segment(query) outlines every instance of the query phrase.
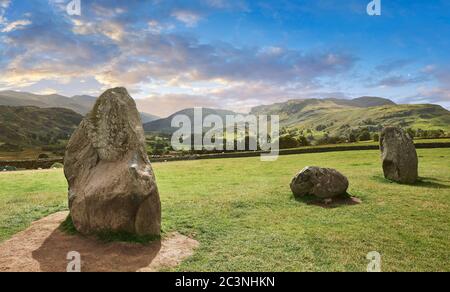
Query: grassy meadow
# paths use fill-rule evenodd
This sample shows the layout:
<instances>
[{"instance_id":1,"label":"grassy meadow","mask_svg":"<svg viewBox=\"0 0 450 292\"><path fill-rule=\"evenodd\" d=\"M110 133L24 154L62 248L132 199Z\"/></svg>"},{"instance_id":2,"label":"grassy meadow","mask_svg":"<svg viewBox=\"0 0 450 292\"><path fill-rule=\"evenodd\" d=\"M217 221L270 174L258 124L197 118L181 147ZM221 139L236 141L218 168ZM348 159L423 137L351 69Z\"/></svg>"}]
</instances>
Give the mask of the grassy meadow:
<instances>
[{"instance_id":1,"label":"grassy meadow","mask_svg":"<svg viewBox=\"0 0 450 292\"><path fill-rule=\"evenodd\" d=\"M419 150L421 182L413 186L395 184L383 179L379 151L356 151L282 156L275 162L262 162L257 158L204 160L153 164L156 175L162 202L164 234L175 231L194 237L201 243L193 257L182 263L176 270L183 271L365 271L368 263L366 256L368 252L377 251L382 255L382 271L450 271L450 149ZM31 222L54 212L67 209L66 201L67 185L61 170L45 170L0 173L0 242L29 226ZM349 193L363 200L361 205L344 206L328 209L294 199L288 186L295 173L307 165L337 168L350 179Z\"/></svg>"}]
</instances>

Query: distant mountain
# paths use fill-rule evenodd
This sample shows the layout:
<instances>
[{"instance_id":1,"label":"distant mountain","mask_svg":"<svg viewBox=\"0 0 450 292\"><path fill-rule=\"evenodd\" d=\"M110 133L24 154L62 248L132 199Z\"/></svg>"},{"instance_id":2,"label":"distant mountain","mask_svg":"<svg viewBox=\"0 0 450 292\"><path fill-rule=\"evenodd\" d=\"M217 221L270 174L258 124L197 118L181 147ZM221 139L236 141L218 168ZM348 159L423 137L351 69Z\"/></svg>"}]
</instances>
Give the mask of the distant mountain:
<instances>
[{"instance_id":1,"label":"distant mountain","mask_svg":"<svg viewBox=\"0 0 450 292\"><path fill-rule=\"evenodd\" d=\"M84 110L81 114L85 115L86 114L92 109L97 99L97 98L92 96L86 95L77 95L70 98L70 99L73 103L81 106L81 107L86 109L85 113Z\"/></svg>"},{"instance_id":2,"label":"distant mountain","mask_svg":"<svg viewBox=\"0 0 450 292\"><path fill-rule=\"evenodd\" d=\"M152 133L160 133L171 134L177 130L177 128L172 128L171 125L173 118L178 115L184 115L188 116L193 125L194 119L194 108L188 108L190 109L185 109L175 113L167 118L160 119L144 124L144 128L145 132ZM228 110L215 109L207 108L202 108L203 117L205 117L212 114L220 116L225 122L226 115L236 115L236 113Z\"/></svg>"},{"instance_id":3,"label":"distant mountain","mask_svg":"<svg viewBox=\"0 0 450 292\"><path fill-rule=\"evenodd\" d=\"M367 108L368 107L384 106L389 105L395 105L397 104L388 99L379 97L374 97L364 96L366 97L361 97L351 100L352 103L356 106Z\"/></svg>"},{"instance_id":4,"label":"distant mountain","mask_svg":"<svg viewBox=\"0 0 450 292\"><path fill-rule=\"evenodd\" d=\"M160 119L160 117L153 115L145 113L140 112L142 113L140 113L142 122L144 124Z\"/></svg>"},{"instance_id":5,"label":"distant mountain","mask_svg":"<svg viewBox=\"0 0 450 292\"><path fill-rule=\"evenodd\" d=\"M53 144L60 139L68 139L79 124L83 118L83 116L69 109L59 108L41 108L28 106L24 107L0 106L0 144L5 143L20 145L44 145Z\"/></svg>"},{"instance_id":6,"label":"distant mountain","mask_svg":"<svg viewBox=\"0 0 450 292\"><path fill-rule=\"evenodd\" d=\"M352 100L338 99L314 99L292 100L282 103L261 106L253 108L251 114L260 114L279 115L281 126L289 128L296 128L318 132L326 132L332 135L342 135L348 133L353 129L357 129L362 127L366 127L374 131L379 130L382 126L393 125L400 126L405 128L409 127L417 129L432 130L442 129L448 131L450 130L450 112L438 105L398 105L387 99L376 97L363 97Z\"/></svg>"},{"instance_id":7,"label":"distant mountain","mask_svg":"<svg viewBox=\"0 0 450 292\"><path fill-rule=\"evenodd\" d=\"M49 95L39 95L25 92L9 91L0 91L0 105L7 106L34 106L42 108L63 108L70 109L82 115L86 115L91 110L95 103L97 98L89 95L80 95L69 97L55 94ZM141 113L141 116L143 123L147 123L159 119L159 117L146 113Z\"/></svg>"},{"instance_id":8,"label":"distant mountain","mask_svg":"<svg viewBox=\"0 0 450 292\"><path fill-rule=\"evenodd\" d=\"M312 109L317 110L324 109L328 110L332 109L353 108L365 108L373 106L392 105L396 105L392 100L376 97L360 97L352 100L331 98L325 99L300 99L290 100L286 102L269 105L264 105L255 107L251 111L252 114L294 114Z\"/></svg>"},{"instance_id":9,"label":"distant mountain","mask_svg":"<svg viewBox=\"0 0 450 292\"><path fill-rule=\"evenodd\" d=\"M333 98L323 99L308 99L290 100L286 102L259 106L252 109L250 114L261 115L276 115L280 116L281 127L303 129L314 134L327 133L331 135L345 135L355 129L366 128L373 132L378 131L383 127L388 125L427 130L439 130L450 131L450 112L438 105L399 105L388 99L377 97L370 97L366 96L350 100ZM144 124L145 132L172 134L177 128L171 128L171 121L175 115L187 115L193 122L193 109L189 108L178 112L167 118ZM231 111L212 109L203 109L203 115L216 114L224 119L226 115L236 115Z\"/></svg>"},{"instance_id":10,"label":"distant mountain","mask_svg":"<svg viewBox=\"0 0 450 292\"><path fill-rule=\"evenodd\" d=\"M323 99L301 99L255 107L251 110L251 114L279 115L282 127L308 130L314 134L327 133L331 135L346 135L354 129L367 128L371 131L377 131L382 127L388 125L394 125L426 130L436 130L441 129L450 133L450 112L440 106L427 104L421 105L399 105L388 99L377 97L366 96L350 100L333 98ZM36 144L41 142L33 136L28 135L35 131L41 136L52 128L47 125L53 121L47 121L49 112L54 113L57 124L53 125L58 129L62 127L63 131L56 130L54 134L69 133L65 120L78 121L79 115L75 119L74 112L84 115L90 111L96 101L95 97L84 95L74 96L70 98L60 95L37 95L29 93L10 91L1 91L0 96L0 107L2 104L0 136L19 142ZM187 115L193 122L194 109L190 108L178 112L167 118L162 119L146 113L141 113L145 131L171 134L177 129L171 127L171 121L175 115ZM215 114L225 119L225 115L236 115L232 111L217 109L203 108L203 115ZM16 111L6 106L13 106L18 107L14 119L6 119L4 113L10 116ZM27 129L27 118L30 125L33 130ZM62 121L62 126L58 126Z\"/></svg>"},{"instance_id":11,"label":"distant mountain","mask_svg":"<svg viewBox=\"0 0 450 292\"><path fill-rule=\"evenodd\" d=\"M70 109L80 114L84 115L89 112L95 102L95 98L93 98L88 101L87 97L78 97L73 99L60 95L55 94L47 95L38 95L30 93L23 92L7 91L2 91L0 94L0 105L11 106L34 106L42 108L54 108L54 107Z\"/></svg>"}]
</instances>

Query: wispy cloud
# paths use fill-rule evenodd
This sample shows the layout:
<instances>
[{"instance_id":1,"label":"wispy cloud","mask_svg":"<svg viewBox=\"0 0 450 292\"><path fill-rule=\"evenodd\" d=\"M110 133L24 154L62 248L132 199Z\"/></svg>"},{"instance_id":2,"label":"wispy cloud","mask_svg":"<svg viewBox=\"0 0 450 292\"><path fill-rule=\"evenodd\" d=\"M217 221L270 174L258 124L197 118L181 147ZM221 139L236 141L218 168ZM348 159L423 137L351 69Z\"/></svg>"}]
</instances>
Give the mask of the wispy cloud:
<instances>
[{"instance_id":1,"label":"wispy cloud","mask_svg":"<svg viewBox=\"0 0 450 292\"><path fill-rule=\"evenodd\" d=\"M376 70L380 71L384 73L390 73L393 71L400 70L409 65L413 64L415 60L409 59L397 59L395 60L387 60L385 61L381 64L376 67Z\"/></svg>"},{"instance_id":2,"label":"wispy cloud","mask_svg":"<svg viewBox=\"0 0 450 292\"><path fill-rule=\"evenodd\" d=\"M187 26L189 27L193 27L197 25L197 23L201 20L201 16L195 12L184 10L173 11L172 16L173 16L179 21L183 23Z\"/></svg>"},{"instance_id":3,"label":"wispy cloud","mask_svg":"<svg viewBox=\"0 0 450 292\"><path fill-rule=\"evenodd\" d=\"M18 22L11 27L22 25L23 30L14 34L7 34L6 42L17 45L8 48L9 59L2 82L9 86L13 84L28 85L41 80L70 79L79 76L94 76L105 87L125 84L130 87L138 87L146 83L159 82L166 86L179 87L198 81L219 82L230 85L244 82L253 83L265 83L267 87L279 88L290 83L311 83L323 76L333 76L350 70L358 59L348 53L336 51L320 51L308 52L280 47L238 47L226 42L219 42L207 44L200 42L195 36L186 36L176 33L151 30L148 26L133 30L139 23L131 19L123 19L121 13L108 14L97 3L95 7L95 17L64 20L51 15L35 13L32 22ZM155 28L161 23L150 19L146 24ZM181 13L174 16L179 20ZM207 94L218 88L212 88ZM12 28L4 32L12 32Z\"/></svg>"},{"instance_id":4,"label":"wispy cloud","mask_svg":"<svg viewBox=\"0 0 450 292\"><path fill-rule=\"evenodd\" d=\"M7 10L11 2L11 0L0 0L0 27L5 24L6 24L7 21L5 17L6 10Z\"/></svg>"},{"instance_id":5,"label":"wispy cloud","mask_svg":"<svg viewBox=\"0 0 450 292\"><path fill-rule=\"evenodd\" d=\"M33 23L29 20L18 20L6 24L4 28L0 32L7 33L17 30L25 29L26 27L27 26L32 24Z\"/></svg>"},{"instance_id":6,"label":"wispy cloud","mask_svg":"<svg viewBox=\"0 0 450 292\"><path fill-rule=\"evenodd\" d=\"M417 76L408 75L404 76L400 75L393 75L391 76L385 77L380 80L375 82L375 83L369 85L369 86L374 87L378 86L383 87L400 87L413 84L421 83L425 82L429 80L428 76L421 75Z\"/></svg>"},{"instance_id":7,"label":"wispy cloud","mask_svg":"<svg viewBox=\"0 0 450 292\"><path fill-rule=\"evenodd\" d=\"M0 88L33 89L42 91L67 90L63 94L82 92L98 92L110 86L126 86L139 98L149 98L141 103L158 105L158 115L163 115L184 106L199 105L247 110L254 105L304 97L352 96L356 94L373 95L391 90L402 91L403 95L420 93L431 101L446 100L449 60L444 60L437 66L431 62L426 66L413 54L390 54L388 50L376 57L364 50L365 42L347 42L350 37L360 37L361 33L355 30L355 22L369 28L374 25L373 19L357 13L362 6L356 1L349 1L342 5L331 5L334 1L307 1L303 4L293 1L264 2L211 0L182 2L174 0L128 1L105 0L83 1L82 16L70 17L65 10L66 1L55 0L19 1L0 0ZM356 15L358 22L345 19L343 15ZM373 46L374 38L366 37L367 45ZM315 33L323 21L326 28ZM215 34L232 30L229 35ZM384 46L387 38L379 37ZM330 14L336 14L336 18L329 19ZM91 80L83 85L81 80ZM418 92L410 92L414 86ZM318 12L323 12L327 19Z\"/></svg>"}]
</instances>

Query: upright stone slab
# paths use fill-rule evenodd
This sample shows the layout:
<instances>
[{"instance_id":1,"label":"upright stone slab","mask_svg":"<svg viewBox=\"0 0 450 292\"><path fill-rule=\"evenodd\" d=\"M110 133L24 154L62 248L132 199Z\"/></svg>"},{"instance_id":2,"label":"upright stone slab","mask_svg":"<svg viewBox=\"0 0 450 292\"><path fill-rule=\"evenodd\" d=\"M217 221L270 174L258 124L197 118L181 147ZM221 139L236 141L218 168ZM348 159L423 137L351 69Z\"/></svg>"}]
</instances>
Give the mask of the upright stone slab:
<instances>
[{"instance_id":1,"label":"upright stone slab","mask_svg":"<svg viewBox=\"0 0 450 292\"><path fill-rule=\"evenodd\" d=\"M386 127L382 132L380 139L380 148L382 155L382 164L385 178L401 183L411 184L417 181L418 177L418 156L413 141L409 135L408 135L402 130L396 127Z\"/></svg>"},{"instance_id":2,"label":"upright stone slab","mask_svg":"<svg viewBox=\"0 0 450 292\"><path fill-rule=\"evenodd\" d=\"M73 222L77 230L83 234L89 234L106 231L119 232L126 232L139 235L160 235L161 223L161 207L159 195L153 171L145 149L145 137L140 117L134 101L130 96L125 88L115 88L107 91L99 97L92 111L86 116L72 136L66 149L64 170L69 186L69 206Z\"/></svg>"}]
</instances>

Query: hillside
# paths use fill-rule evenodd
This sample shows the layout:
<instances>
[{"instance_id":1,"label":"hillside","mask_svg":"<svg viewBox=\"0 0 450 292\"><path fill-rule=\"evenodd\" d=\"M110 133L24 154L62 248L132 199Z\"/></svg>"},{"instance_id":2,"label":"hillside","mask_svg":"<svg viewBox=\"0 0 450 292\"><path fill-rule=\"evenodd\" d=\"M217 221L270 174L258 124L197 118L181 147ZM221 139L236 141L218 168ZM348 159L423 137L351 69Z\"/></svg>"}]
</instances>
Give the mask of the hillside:
<instances>
[{"instance_id":1,"label":"hillside","mask_svg":"<svg viewBox=\"0 0 450 292\"><path fill-rule=\"evenodd\" d=\"M346 135L354 130L367 129L371 132L379 131L383 126L390 125L426 130L443 130L450 133L450 112L438 105L398 105L388 99L377 97L370 97L366 96L351 100L330 98L326 99L309 99L291 100L286 102L259 106L252 109L251 114L280 115L281 127L305 130L314 135L322 135L326 133L335 136ZM70 98L59 95L37 95L28 93L9 91L0 92L1 120L2 121L0 139L23 145L32 144L44 144L47 136L56 136L70 132L67 127L72 128L73 124L64 124L65 120L64 116L68 116L71 121L78 121L80 116L86 114L92 107L97 98L85 95L75 96ZM167 118L161 119L151 114L141 113L145 131L151 133L161 133L170 134L177 129L171 127L171 121L175 115L186 115L193 121L194 109L190 108L178 112ZM231 111L226 110L203 108L203 115L216 114L223 118L227 115L236 115ZM54 117L48 112L56 112ZM7 106L14 106L18 108L14 109ZM6 117L13 115L11 119ZM53 127L57 129L52 131Z\"/></svg>"},{"instance_id":2,"label":"hillside","mask_svg":"<svg viewBox=\"0 0 450 292\"><path fill-rule=\"evenodd\" d=\"M251 114L297 114L301 112L306 113L310 110L336 110L352 108L367 108L373 106L396 105L395 103L388 99L376 97L360 97L352 100L331 98L325 99L302 99L290 100L286 102L269 105L264 105L256 107L251 110Z\"/></svg>"},{"instance_id":3,"label":"hillside","mask_svg":"<svg viewBox=\"0 0 450 292\"><path fill-rule=\"evenodd\" d=\"M82 115L86 115L93 107L97 98L89 95L79 95L71 97L68 97L56 94L48 95L39 95L25 92L9 91L0 91L0 106L31 106L43 108L64 108L72 110ZM159 119L157 116L147 113L140 112L143 123L147 123Z\"/></svg>"},{"instance_id":4,"label":"hillside","mask_svg":"<svg viewBox=\"0 0 450 292\"><path fill-rule=\"evenodd\" d=\"M92 97L84 96L79 96L72 98L67 97L60 95L55 94L49 95L38 95L30 93L23 92L7 91L2 91L0 94L0 105L7 106L33 106L43 108L64 108L69 109L78 113L84 115L89 112L95 102L96 98Z\"/></svg>"},{"instance_id":5,"label":"hillside","mask_svg":"<svg viewBox=\"0 0 450 292\"><path fill-rule=\"evenodd\" d=\"M141 112L140 114L141 116L142 123L144 124L160 119L160 117L146 113Z\"/></svg>"},{"instance_id":6,"label":"hillside","mask_svg":"<svg viewBox=\"0 0 450 292\"><path fill-rule=\"evenodd\" d=\"M69 109L57 108L48 108L44 109L36 107L20 107L0 106L0 144L5 143L19 145L43 145L54 144L60 139L68 139L73 132L82 120L83 116Z\"/></svg>"},{"instance_id":7,"label":"hillside","mask_svg":"<svg viewBox=\"0 0 450 292\"><path fill-rule=\"evenodd\" d=\"M420 105L398 105L389 100L375 97L364 97L352 100L328 99L317 99L293 100L283 103L257 107L251 110L251 114L264 114L279 115L280 119L281 125L288 128L297 128L314 132L325 132L337 136L347 134L354 129L366 128L373 132L378 131L382 126L393 125L400 126L404 128L410 128L428 130L436 130L441 129L445 131L450 131L450 112L438 105L432 105L428 104Z\"/></svg>"},{"instance_id":8,"label":"hillside","mask_svg":"<svg viewBox=\"0 0 450 292\"><path fill-rule=\"evenodd\" d=\"M362 107L366 108L367 107L371 107L387 105L395 105L397 104L386 98L374 97L364 96L366 97L361 97L350 100L352 104L358 107Z\"/></svg>"},{"instance_id":9,"label":"hillside","mask_svg":"<svg viewBox=\"0 0 450 292\"><path fill-rule=\"evenodd\" d=\"M194 118L194 109L190 108L175 113L167 118L156 120L152 122L144 124L144 128L145 132L152 133L158 133L171 134L178 129L176 128L172 128L171 125L172 119L177 115L187 115L193 124ZM217 109L203 108L203 117L213 114L217 115L221 117L225 120L226 115L235 115L236 113L226 110Z\"/></svg>"}]
</instances>

